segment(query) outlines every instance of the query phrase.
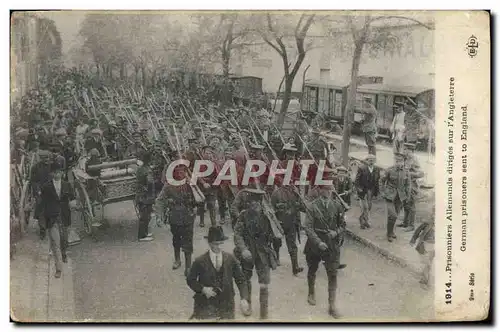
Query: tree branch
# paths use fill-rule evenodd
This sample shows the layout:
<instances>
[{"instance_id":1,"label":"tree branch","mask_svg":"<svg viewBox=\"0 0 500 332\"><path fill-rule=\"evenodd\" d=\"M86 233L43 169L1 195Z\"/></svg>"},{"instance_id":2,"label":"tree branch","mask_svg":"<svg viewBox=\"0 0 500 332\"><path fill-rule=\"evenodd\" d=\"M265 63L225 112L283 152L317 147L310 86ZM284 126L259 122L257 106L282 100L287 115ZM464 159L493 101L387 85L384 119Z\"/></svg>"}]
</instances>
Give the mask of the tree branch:
<instances>
[{"instance_id":1,"label":"tree branch","mask_svg":"<svg viewBox=\"0 0 500 332\"><path fill-rule=\"evenodd\" d=\"M378 16L371 19L370 23L378 20L391 19L402 19L411 21L428 29L429 30L434 30L434 27L426 24L418 20L412 18L401 16L391 15L393 16Z\"/></svg>"}]
</instances>

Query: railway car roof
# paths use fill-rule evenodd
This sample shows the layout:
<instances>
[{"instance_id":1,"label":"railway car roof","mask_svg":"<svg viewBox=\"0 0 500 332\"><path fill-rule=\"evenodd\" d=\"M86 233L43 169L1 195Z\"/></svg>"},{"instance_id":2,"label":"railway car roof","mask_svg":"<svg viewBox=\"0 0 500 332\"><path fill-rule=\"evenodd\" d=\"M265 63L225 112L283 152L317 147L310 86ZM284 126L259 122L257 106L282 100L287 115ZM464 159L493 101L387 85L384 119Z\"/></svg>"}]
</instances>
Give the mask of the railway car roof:
<instances>
[{"instance_id":1,"label":"railway car roof","mask_svg":"<svg viewBox=\"0 0 500 332\"><path fill-rule=\"evenodd\" d=\"M401 95L410 97L414 97L422 93L432 89L432 87L418 86L407 86L397 85L383 84L377 83L379 84L365 84L358 87L358 92L365 93L382 93L396 95ZM345 82L326 80L308 80L305 82L305 86L325 87L339 90L349 85L349 82Z\"/></svg>"}]
</instances>

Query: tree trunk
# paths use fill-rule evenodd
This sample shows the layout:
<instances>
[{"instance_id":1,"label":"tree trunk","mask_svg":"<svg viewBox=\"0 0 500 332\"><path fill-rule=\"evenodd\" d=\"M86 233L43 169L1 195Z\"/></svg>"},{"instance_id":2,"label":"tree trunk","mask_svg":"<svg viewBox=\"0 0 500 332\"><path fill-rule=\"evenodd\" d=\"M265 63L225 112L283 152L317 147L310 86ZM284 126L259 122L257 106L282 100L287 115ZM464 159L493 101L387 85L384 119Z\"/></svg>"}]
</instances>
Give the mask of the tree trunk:
<instances>
[{"instance_id":1,"label":"tree trunk","mask_svg":"<svg viewBox=\"0 0 500 332\"><path fill-rule=\"evenodd\" d=\"M142 74L142 84L144 88L146 88L147 80L146 70L145 67L143 67L141 68Z\"/></svg>"},{"instance_id":2,"label":"tree trunk","mask_svg":"<svg viewBox=\"0 0 500 332\"><path fill-rule=\"evenodd\" d=\"M125 65L123 62L120 66L120 79L123 81L126 77L125 69Z\"/></svg>"},{"instance_id":3,"label":"tree trunk","mask_svg":"<svg viewBox=\"0 0 500 332\"><path fill-rule=\"evenodd\" d=\"M343 130L342 151L342 161L343 165L347 168L349 165L349 154L351 131L352 125L354 121L354 108L356 99L357 85L357 79L359 71L359 67L363 48L364 44L364 37L355 42L355 47L352 64L351 75L351 82L349 87L347 91L347 103L344 112L344 126Z\"/></svg>"},{"instance_id":4,"label":"tree trunk","mask_svg":"<svg viewBox=\"0 0 500 332\"><path fill-rule=\"evenodd\" d=\"M225 107L229 106L231 97L230 96L229 86L230 82L229 77L229 67L230 55L225 52L224 51L222 56L223 60L223 80L222 103L224 107Z\"/></svg>"},{"instance_id":5,"label":"tree trunk","mask_svg":"<svg viewBox=\"0 0 500 332\"><path fill-rule=\"evenodd\" d=\"M291 92L293 84L293 77L289 76L285 78L285 87L283 95L282 103L278 120L278 128L281 130L283 126L288 107L290 102Z\"/></svg>"}]
</instances>

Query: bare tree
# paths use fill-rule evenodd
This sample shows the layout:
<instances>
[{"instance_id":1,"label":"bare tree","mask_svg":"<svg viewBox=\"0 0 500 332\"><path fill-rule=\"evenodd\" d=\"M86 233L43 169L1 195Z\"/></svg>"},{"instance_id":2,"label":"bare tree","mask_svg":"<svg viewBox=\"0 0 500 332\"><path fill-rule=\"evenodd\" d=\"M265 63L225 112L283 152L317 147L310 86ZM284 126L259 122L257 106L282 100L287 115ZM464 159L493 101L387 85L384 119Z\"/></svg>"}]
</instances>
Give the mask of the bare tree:
<instances>
[{"instance_id":1,"label":"bare tree","mask_svg":"<svg viewBox=\"0 0 500 332\"><path fill-rule=\"evenodd\" d=\"M364 47L369 47L378 50L382 49L384 50L397 48L401 46L391 35L386 28L390 26L389 21L381 25L375 25L374 22L388 21L396 19L401 20L407 20L418 24L428 29L433 29L433 27L418 20L408 17L392 15L390 16L362 16L358 15L354 16L348 15L335 20L325 20L331 23L328 28L331 37L338 38L339 32L343 33L347 30L350 33L354 47L351 66L350 83L347 92L347 101L344 113L344 123L342 145L342 163L347 167L349 163L349 152L351 132L352 126L354 122L354 108L356 101L356 95L358 84L359 67L361 62Z\"/></svg>"},{"instance_id":2,"label":"bare tree","mask_svg":"<svg viewBox=\"0 0 500 332\"><path fill-rule=\"evenodd\" d=\"M306 45L306 40L307 34L314 20L315 15L301 14L293 30L293 38L296 48L297 56L293 62L290 55L290 50L286 45L288 37L286 29L279 29L276 18L269 13L265 16L264 29L259 30L263 40L279 54L282 60L284 72L284 90L283 97L278 120L278 127L281 128L284 122L286 113L290 102L293 82L304 60L307 52ZM280 23L282 27L286 27L287 24Z\"/></svg>"}]
</instances>

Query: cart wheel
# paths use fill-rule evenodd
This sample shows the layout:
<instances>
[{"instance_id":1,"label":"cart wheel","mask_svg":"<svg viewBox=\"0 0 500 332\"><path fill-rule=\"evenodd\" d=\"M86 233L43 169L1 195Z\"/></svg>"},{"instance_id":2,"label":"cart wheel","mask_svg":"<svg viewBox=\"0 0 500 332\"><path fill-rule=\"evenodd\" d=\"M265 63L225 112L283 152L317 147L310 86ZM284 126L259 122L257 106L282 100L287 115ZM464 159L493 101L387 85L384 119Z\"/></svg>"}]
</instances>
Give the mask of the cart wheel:
<instances>
[{"instance_id":1,"label":"cart wheel","mask_svg":"<svg viewBox=\"0 0 500 332\"><path fill-rule=\"evenodd\" d=\"M92 235L93 229L92 223L94 219L94 213L92 205L90 199L86 190L82 183L78 182L77 190L78 196L78 201L83 211L83 222L84 230L87 235Z\"/></svg>"},{"instance_id":2,"label":"cart wheel","mask_svg":"<svg viewBox=\"0 0 500 332\"><path fill-rule=\"evenodd\" d=\"M135 200L133 201L136 214L136 215L138 219L140 218L140 214L137 202Z\"/></svg>"}]
</instances>

